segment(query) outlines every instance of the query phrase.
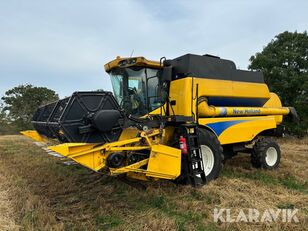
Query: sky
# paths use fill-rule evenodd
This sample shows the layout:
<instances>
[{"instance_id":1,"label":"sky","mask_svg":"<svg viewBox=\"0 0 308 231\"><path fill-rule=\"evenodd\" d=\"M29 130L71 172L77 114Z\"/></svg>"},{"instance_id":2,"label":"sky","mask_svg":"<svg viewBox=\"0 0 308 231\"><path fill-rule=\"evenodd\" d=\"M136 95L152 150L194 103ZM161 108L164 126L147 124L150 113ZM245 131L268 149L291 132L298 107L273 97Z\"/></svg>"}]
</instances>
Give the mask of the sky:
<instances>
[{"instance_id":1,"label":"sky","mask_svg":"<svg viewBox=\"0 0 308 231\"><path fill-rule=\"evenodd\" d=\"M29 84L46 87L55 90L61 97L70 96L74 91L93 90L99 89L112 90L110 79L104 70L103 65L118 56L129 57L133 52L133 56L142 56L152 60L158 60L164 56L169 59L175 58L188 53L197 54L210 54L233 60L239 69L247 69L250 57L261 50L278 34L285 31L295 31L302 32L308 29L308 0L302 0L231 0L158 0L154 1L146 0L93 0L89 1L81 0L0 0L0 97L4 95L5 91L20 84Z\"/></svg>"}]
</instances>

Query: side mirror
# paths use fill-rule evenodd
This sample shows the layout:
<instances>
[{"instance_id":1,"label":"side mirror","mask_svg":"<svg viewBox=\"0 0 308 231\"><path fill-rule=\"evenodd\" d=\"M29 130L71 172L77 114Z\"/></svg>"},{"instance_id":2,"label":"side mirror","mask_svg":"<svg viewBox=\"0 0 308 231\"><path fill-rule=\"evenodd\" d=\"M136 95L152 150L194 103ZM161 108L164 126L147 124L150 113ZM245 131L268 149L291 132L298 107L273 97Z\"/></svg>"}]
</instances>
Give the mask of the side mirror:
<instances>
[{"instance_id":1,"label":"side mirror","mask_svg":"<svg viewBox=\"0 0 308 231\"><path fill-rule=\"evenodd\" d=\"M162 75L162 81L165 82L170 82L172 79L172 66L165 66L164 68L163 66Z\"/></svg>"}]
</instances>

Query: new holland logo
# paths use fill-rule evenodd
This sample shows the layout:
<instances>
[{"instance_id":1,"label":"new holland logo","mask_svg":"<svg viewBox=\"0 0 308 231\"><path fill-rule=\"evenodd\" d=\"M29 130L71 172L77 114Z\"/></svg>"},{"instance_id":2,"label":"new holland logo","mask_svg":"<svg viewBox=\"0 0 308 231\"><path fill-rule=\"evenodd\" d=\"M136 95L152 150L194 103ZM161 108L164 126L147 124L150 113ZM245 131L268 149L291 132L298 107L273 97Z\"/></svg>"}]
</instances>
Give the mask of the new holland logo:
<instances>
[{"instance_id":1,"label":"new holland logo","mask_svg":"<svg viewBox=\"0 0 308 231\"><path fill-rule=\"evenodd\" d=\"M261 110L259 109L233 109L233 114L237 114L241 115L242 114L260 114L261 112Z\"/></svg>"}]
</instances>

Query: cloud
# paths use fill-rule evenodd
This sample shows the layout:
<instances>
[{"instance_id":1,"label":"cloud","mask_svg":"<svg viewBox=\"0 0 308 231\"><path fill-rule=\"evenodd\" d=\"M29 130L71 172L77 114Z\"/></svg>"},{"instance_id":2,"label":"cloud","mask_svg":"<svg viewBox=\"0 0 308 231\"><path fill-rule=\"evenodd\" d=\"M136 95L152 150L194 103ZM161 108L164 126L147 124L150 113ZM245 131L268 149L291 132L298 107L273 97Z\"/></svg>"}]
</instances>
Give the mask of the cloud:
<instances>
[{"instance_id":1,"label":"cloud","mask_svg":"<svg viewBox=\"0 0 308 231\"><path fill-rule=\"evenodd\" d=\"M210 53L234 60L238 66L245 69L248 65L248 60L251 55L260 50L277 34L286 30L292 31L296 30L301 31L307 29L308 19L306 12L308 5L307 1L290 1L283 4L279 1L245 1L241 0L233 1L222 0L218 1L148 1L134 0L101 1L97 0L89 1L36 1L32 0L26 1L0 1L0 96L9 88L22 83L31 83L35 85L50 87L60 93L61 97L69 95L76 90L83 90L102 89L111 90L111 84L103 69L103 64L118 56L129 56L134 49L134 55L141 55L151 59L158 59L163 56L173 58L188 53L204 54Z\"/></svg>"}]
</instances>

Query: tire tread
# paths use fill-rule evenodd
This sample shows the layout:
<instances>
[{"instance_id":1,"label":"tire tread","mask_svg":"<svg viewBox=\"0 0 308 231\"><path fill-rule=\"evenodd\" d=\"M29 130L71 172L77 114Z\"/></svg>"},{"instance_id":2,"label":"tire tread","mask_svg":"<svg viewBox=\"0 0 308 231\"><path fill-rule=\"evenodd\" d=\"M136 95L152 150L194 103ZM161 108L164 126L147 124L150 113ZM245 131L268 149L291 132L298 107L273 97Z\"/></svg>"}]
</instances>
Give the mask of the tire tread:
<instances>
[{"instance_id":1,"label":"tire tread","mask_svg":"<svg viewBox=\"0 0 308 231\"><path fill-rule=\"evenodd\" d=\"M255 143L252 150L251 157L251 162L252 166L256 168L271 169L265 162L265 160L266 150L267 150L269 146L273 146L274 145L277 151L279 156L277 157L279 158L278 163L280 159L280 152L279 145L274 141L272 139L263 137L263 138L258 139ZM277 167L276 165L274 168Z\"/></svg>"}]
</instances>

